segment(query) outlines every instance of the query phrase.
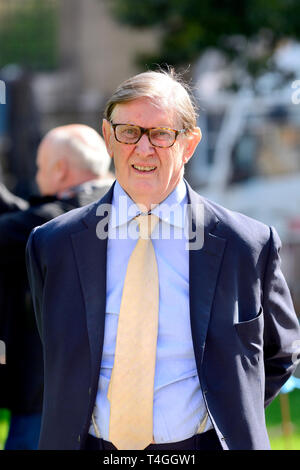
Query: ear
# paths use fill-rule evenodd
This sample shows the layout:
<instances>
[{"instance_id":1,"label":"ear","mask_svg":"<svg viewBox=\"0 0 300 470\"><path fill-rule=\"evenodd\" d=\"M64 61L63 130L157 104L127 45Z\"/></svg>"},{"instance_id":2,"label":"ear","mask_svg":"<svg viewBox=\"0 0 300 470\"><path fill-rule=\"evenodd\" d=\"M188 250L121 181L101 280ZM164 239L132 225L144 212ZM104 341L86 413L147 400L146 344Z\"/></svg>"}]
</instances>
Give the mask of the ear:
<instances>
[{"instance_id":1,"label":"ear","mask_svg":"<svg viewBox=\"0 0 300 470\"><path fill-rule=\"evenodd\" d=\"M113 154L112 143L113 133L111 125L106 119L103 119L102 128L103 137L105 142L108 153L109 154L111 158L113 158Z\"/></svg>"},{"instance_id":2,"label":"ear","mask_svg":"<svg viewBox=\"0 0 300 470\"><path fill-rule=\"evenodd\" d=\"M183 164L187 163L194 153L195 150L200 141L201 141L202 135L201 129L199 127L195 127L193 130L189 131L189 132L185 137L185 146L183 158Z\"/></svg>"},{"instance_id":3,"label":"ear","mask_svg":"<svg viewBox=\"0 0 300 470\"><path fill-rule=\"evenodd\" d=\"M69 164L66 158L60 158L55 162L54 167L54 169L56 177L56 179L60 182L65 180L68 176L69 167L68 169Z\"/></svg>"}]
</instances>

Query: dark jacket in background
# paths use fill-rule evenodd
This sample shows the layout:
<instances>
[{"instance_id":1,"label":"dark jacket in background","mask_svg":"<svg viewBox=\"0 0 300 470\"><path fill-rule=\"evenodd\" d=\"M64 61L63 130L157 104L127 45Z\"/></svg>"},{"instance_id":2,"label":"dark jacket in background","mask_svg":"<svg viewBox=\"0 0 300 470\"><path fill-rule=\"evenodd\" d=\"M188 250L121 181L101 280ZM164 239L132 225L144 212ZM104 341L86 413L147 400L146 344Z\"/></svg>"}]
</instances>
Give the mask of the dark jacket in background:
<instances>
[{"instance_id":1,"label":"dark jacket in background","mask_svg":"<svg viewBox=\"0 0 300 470\"><path fill-rule=\"evenodd\" d=\"M28 202L15 196L0 184L0 339L6 343L6 365L0 365L0 408L7 408L16 414L29 414L41 412L43 392L43 365L42 350L39 336L37 331L27 277L25 262L25 251L27 240L32 229L58 216L75 208L83 206L102 197L111 185L92 181L79 186L67 192L63 198L59 199L55 197L41 197L35 198Z\"/></svg>"}]
</instances>

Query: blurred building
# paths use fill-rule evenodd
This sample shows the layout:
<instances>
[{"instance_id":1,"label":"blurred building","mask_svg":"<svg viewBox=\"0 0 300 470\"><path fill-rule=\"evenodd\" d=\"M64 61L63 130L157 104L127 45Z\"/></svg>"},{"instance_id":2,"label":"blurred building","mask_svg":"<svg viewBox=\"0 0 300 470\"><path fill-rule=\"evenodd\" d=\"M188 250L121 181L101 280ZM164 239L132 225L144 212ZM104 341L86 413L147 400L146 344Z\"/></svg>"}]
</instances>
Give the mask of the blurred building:
<instances>
[{"instance_id":1,"label":"blurred building","mask_svg":"<svg viewBox=\"0 0 300 470\"><path fill-rule=\"evenodd\" d=\"M58 54L58 65L56 70L37 74L35 80L34 87L43 116L43 126L45 130L55 125L78 120L98 129L104 102L120 82L139 71L135 63L136 54L140 51L149 51L156 47L159 33L147 30L137 31L125 26L121 25L114 20L111 13L111 2L106 0L62 0L57 3L58 25L57 42Z\"/></svg>"},{"instance_id":2,"label":"blurred building","mask_svg":"<svg viewBox=\"0 0 300 470\"><path fill-rule=\"evenodd\" d=\"M112 1L106 0L0 0L0 77L7 85L7 103L0 105L1 118L0 155L2 178L12 190L25 197L34 189L35 160L37 147L40 139L48 130L59 125L80 122L100 130L103 107L107 98L121 81L140 71L135 62L136 55L141 51L151 51L158 45L159 31L134 30L115 21L111 13Z\"/></svg>"},{"instance_id":3,"label":"blurred building","mask_svg":"<svg viewBox=\"0 0 300 470\"><path fill-rule=\"evenodd\" d=\"M214 51L203 58L195 69L194 81L199 111L198 124L202 130L203 138L193 157L188 163L185 176L197 191L212 200L224 206L252 217L276 228L283 243L281 253L283 269L289 284L297 312L300 318L300 130L300 105L292 99L294 91L291 80L282 85L278 72L263 76L255 83L256 88L248 86L245 81L238 91L229 90L228 86L232 78L233 68L227 67L220 55Z\"/></svg>"}]
</instances>

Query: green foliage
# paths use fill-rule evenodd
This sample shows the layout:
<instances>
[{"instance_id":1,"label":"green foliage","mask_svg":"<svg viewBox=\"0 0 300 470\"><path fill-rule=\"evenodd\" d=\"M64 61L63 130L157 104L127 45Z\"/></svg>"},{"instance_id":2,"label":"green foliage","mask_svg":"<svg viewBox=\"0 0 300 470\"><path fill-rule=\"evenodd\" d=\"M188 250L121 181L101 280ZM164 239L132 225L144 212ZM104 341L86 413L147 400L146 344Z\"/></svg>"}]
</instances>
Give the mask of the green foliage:
<instances>
[{"instance_id":1,"label":"green foliage","mask_svg":"<svg viewBox=\"0 0 300 470\"><path fill-rule=\"evenodd\" d=\"M4 409L0 409L0 450L3 450L8 433L9 428L10 414L9 410Z\"/></svg>"},{"instance_id":2,"label":"green foliage","mask_svg":"<svg viewBox=\"0 0 300 470\"><path fill-rule=\"evenodd\" d=\"M252 70L260 69L265 65L268 58L279 40L286 37L295 38L300 38L300 0L235 0L115 0L110 2L114 14L119 21L135 27L151 27L158 26L162 32L161 42L157 56L143 56L143 61L148 60L160 63L166 62L175 65L185 65L198 58L201 53L208 47L216 47L223 50L232 58L242 56L244 46L246 54L247 43L263 38L265 49L263 57L259 57L260 64L256 65L252 64ZM237 37L244 37L246 42L229 40ZM253 62L253 58L249 58L249 62Z\"/></svg>"},{"instance_id":3,"label":"green foliage","mask_svg":"<svg viewBox=\"0 0 300 470\"><path fill-rule=\"evenodd\" d=\"M57 63L57 46L56 42L57 32L57 2L52 0L28 0L11 4L4 0L0 15L0 67L10 63L15 63L37 69L52 69L56 67Z\"/></svg>"},{"instance_id":4,"label":"green foliage","mask_svg":"<svg viewBox=\"0 0 300 470\"><path fill-rule=\"evenodd\" d=\"M289 449L296 450L300 450L300 390L296 389L286 395L288 399L290 416L292 427L292 435L284 438L282 426L282 413L279 395L266 409L266 421L272 449L275 450L284 450Z\"/></svg>"}]
</instances>

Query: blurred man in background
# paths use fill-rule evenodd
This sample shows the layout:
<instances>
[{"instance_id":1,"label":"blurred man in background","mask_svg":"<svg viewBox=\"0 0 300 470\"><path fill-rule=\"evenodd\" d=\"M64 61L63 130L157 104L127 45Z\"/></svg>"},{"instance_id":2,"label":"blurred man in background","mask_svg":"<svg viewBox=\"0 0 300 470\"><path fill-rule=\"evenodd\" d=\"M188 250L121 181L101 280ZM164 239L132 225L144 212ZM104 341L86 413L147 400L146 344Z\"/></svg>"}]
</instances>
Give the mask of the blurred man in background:
<instances>
[{"instance_id":1,"label":"blurred man in background","mask_svg":"<svg viewBox=\"0 0 300 470\"><path fill-rule=\"evenodd\" d=\"M9 435L6 444L5 449L33 449L37 447L40 427L43 391L43 368L42 349L36 327L28 285L25 264L25 249L28 237L32 229L72 209L82 206L103 196L113 181L109 172L110 158L107 153L103 140L96 131L85 125L74 124L55 128L46 135L39 146L37 157L37 172L36 179L41 195L28 202L17 197L8 191L4 185L0 185L0 307L1 311L0 328L0 336L6 345L6 365L0 365L0 407L7 408L11 411L11 422Z\"/></svg>"}]
</instances>

